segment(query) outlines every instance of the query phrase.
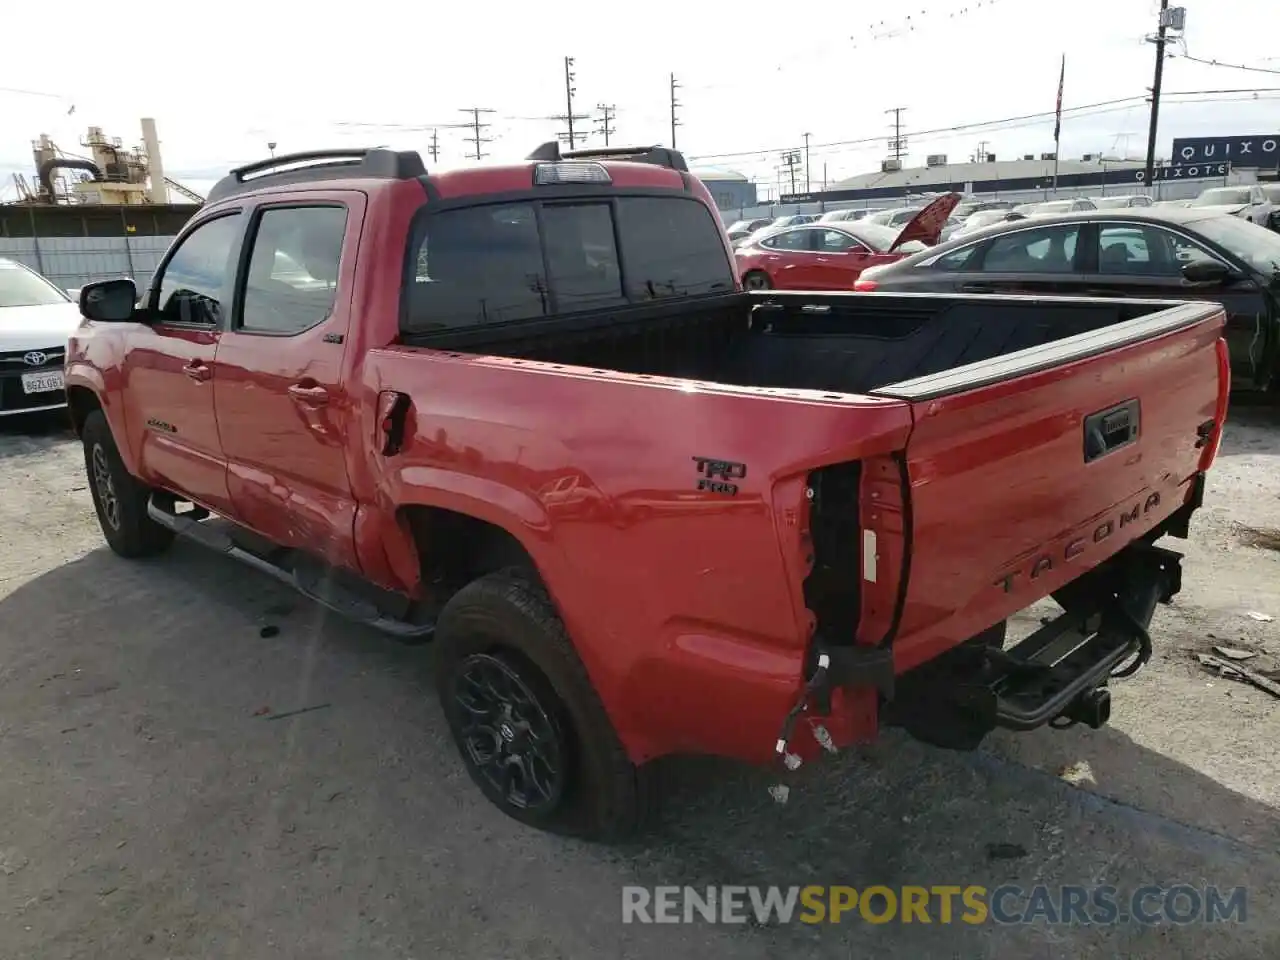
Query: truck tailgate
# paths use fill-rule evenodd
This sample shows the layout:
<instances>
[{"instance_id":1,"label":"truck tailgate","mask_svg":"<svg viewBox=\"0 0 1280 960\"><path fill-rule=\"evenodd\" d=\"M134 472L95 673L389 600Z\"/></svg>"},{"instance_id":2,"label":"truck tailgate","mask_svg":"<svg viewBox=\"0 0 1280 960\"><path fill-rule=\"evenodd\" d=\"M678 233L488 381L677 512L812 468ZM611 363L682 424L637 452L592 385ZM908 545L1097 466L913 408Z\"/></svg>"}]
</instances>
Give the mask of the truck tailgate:
<instances>
[{"instance_id":1,"label":"truck tailgate","mask_svg":"<svg viewBox=\"0 0 1280 960\"><path fill-rule=\"evenodd\" d=\"M891 385L874 393L910 402L914 424L905 453L908 488L903 597L893 646L896 670L903 671L974 635L1072 581L1165 521L1189 498L1218 434L1213 422L1224 415L1226 383L1218 346L1225 318L1217 304L1179 304L1124 323L939 374Z\"/></svg>"}]
</instances>

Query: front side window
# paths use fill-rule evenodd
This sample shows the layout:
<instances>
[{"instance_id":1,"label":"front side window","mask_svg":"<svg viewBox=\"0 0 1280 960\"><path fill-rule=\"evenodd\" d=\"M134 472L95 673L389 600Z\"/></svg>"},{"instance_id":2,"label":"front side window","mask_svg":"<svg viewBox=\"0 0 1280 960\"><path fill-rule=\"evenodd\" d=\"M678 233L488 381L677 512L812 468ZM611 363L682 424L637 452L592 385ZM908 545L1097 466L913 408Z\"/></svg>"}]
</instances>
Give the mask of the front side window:
<instances>
[{"instance_id":1,"label":"front side window","mask_svg":"<svg viewBox=\"0 0 1280 960\"><path fill-rule=\"evenodd\" d=\"M1018 273L1070 273L1073 269L1073 263L1079 231L1079 225L1060 225L1045 228L1023 230L999 236L991 240L983 261L983 270L987 272Z\"/></svg>"},{"instance_id":2,"label":"front side window","mask_svg":"<svg viewBox=\"0 0 1280 960\"><path fill-rule=\"evenodd\" d=\"M294 334L314 326L328 317L334 306L347 215L345 208L336 206L269 208L262 213L255 233L245 285L241 328L248 332Z\"/></svg>"},{"instance_id":3,"label":"front side window","mask_svg":"<svg viewBox=\"0 0 1280 960\"><path fill-rule=\"evenodd\" d=\"M229 304L241 229L241 215L235 213L205 222L184 237L164 267L159 278L158 295L154 305L158 322L219 326Z\"/></svg>"}]
</instances>

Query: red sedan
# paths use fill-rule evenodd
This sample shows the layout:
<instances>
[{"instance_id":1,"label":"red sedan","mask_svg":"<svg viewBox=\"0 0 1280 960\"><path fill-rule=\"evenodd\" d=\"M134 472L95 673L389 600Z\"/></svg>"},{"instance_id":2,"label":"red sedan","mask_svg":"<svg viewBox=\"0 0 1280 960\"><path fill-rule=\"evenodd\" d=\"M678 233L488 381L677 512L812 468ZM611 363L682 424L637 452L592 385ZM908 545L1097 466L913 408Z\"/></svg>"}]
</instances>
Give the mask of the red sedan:
<instances>
[{"instance_id":1,"label":"red sedan","mask_svg":"<svg viewBox=\"0 0 1280 960\"><path fill-rule=\"evenodd\" d=\"M853 290L855 282L865 268L893 262L937 243L943 226L961 197L957 194L948 194L930 203L900 230L864 221L815 222L763 233L750 239L735 251L739 274L746 290Z\"/></svg>"}]
</instances>

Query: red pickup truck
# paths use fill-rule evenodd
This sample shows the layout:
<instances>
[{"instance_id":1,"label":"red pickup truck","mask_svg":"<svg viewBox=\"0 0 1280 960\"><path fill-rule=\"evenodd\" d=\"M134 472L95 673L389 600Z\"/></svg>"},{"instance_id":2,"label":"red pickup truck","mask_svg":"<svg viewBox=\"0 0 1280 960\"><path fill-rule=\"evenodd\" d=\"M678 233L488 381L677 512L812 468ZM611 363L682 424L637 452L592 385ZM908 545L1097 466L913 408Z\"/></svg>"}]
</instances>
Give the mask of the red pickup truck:
<instances>
[{"instance_id":1,"label":"red pickup truck","mask_svg":"<svg viewBox=\"0 0 1280 960\"><path fill-rule=\"evenodd\" d=\"M1107 721L1110 677L1129 673L1150 656L1152 611L1179 590L1179 555L1154 544L1165 534L1185 537L1220 440L1230 384L1218 305L1014 297L742 292L716 208L679 153L659 147L563 153L551 143L514 165L429 173L416 153L375 150L286 155L233 171L176 239L141 297L127 279L86 285L64 375L105 540L125 558L158 553L182 533L283 580L326 606L401 638L434 638L439 700L468 772L493 803L528 824L595 837L617 837L640 822L651 760L672 753L712 754L787 767L897 724L930 743L970 749L991 729ZM1028 638L1005 644L1006 618L1049 595L1064 612Z\"/></svg>"}]
</instances>

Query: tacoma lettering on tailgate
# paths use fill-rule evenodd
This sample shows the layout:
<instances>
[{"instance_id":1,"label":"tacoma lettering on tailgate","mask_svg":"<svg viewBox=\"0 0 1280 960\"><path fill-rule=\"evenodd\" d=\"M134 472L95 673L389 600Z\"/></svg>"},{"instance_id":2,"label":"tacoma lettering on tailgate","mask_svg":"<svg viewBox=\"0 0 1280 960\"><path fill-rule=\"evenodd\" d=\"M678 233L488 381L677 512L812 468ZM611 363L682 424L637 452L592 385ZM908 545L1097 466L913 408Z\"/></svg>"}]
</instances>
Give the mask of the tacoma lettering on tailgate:
<instances>
[{"instance_id":1,"label":"tacoma lettering on tailgate","mask_svg":"<svg viewBox=\"0 0 1280 960\"><path fill-rule=\"evenodd\" d=\"M1158 492L1152 492L1142 501L1136 501L1129 507L1119 512L1116 516L1097 525L1089 535L1075 538L1059 550L1039 553L1027 564L1006 574L994 581L994 585L1000 587L1007 593L1011 592L1022 577L1033 580L1054 569L1057 565L1074 559L1085 553L1092 545L1104 542L1113 535L1115 531L1136 522L1152 510L1160 507L1161 497Z\"/></svg>"}]
</instances>

